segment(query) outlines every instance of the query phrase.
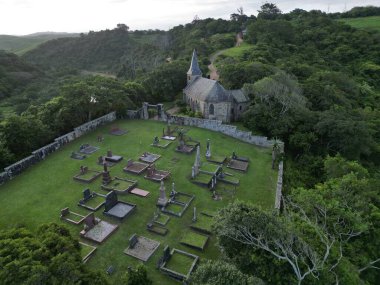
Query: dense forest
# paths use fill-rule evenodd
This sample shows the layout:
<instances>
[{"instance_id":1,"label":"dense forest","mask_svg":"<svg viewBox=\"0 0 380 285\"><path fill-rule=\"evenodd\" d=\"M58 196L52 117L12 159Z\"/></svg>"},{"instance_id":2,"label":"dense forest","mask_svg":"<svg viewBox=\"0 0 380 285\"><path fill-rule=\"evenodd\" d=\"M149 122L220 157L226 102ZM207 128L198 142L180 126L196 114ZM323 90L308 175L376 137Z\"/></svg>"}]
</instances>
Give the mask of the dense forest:
<instances>
[{"instance_id":1,"label":"dense forest","mask_svg":"<svg viewBox=\"0 0 380 285\"><path fill-rule=\"evenodd\" d=\"M236 202L221 211L214 225L219 245L223 253L222 260L203 262L192 277L195 284L380 284L380 110L380 32L349 27L336 19L380 15L380 7L357 7L345 13L327 14L323 12L297 9L285 14L274 4L265 3L256 16L245 15L242 9L231 15L231 20L213 19L196 19L191 23L175 27L168 31L130 31L126 25L120 24L114 29L82 35L78 38L67 38L50 41L27 53L21 58L9 53L0 52L0 116L2 102L11 103L14 113L4 117L0 125L0 167L4 167L80 124L113 110L122 118L128 108L134 108L144 101L157 102L176 100L186 83L186 73L192 49L198 49L202 71L206 72L210 55L217 51L234 46L236 32L245 31L244 41L249 47L239 57L221 56L217 62L221 83L227 88L241 88L251 97L251 104L243 119L245 128L285 142L285 155L279 156L285 163L284 197L280 214L243 202ZM83 75L82 70L111 74L115 77Z\"/></svg>"}]
</instances>

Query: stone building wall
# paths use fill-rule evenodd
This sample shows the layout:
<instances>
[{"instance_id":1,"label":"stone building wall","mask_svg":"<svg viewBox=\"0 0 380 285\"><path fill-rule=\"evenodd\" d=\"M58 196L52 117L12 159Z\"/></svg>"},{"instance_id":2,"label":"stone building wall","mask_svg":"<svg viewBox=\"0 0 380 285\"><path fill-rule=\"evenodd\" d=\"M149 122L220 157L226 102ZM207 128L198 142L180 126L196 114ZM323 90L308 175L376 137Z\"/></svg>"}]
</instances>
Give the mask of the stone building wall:
<instances>
[{"instance_id":1,"label":"stone building wall","mask_svg":"<svg viewBox=\"0 0 380 285\"><path fill-rule=\"evenodd\" d=\"M112 112L108 114L89 122L82 125L74 129L74 131L59 137L54 140L54 142L32 152L32 155L25 158L5 168L4 167L4 172L0 173L0 185L4 183L23 172L24 170L40 161L45 159L48 155L58 150L63 146L88 132L89 132L106 123L114 121L116 118L116 112Z\"/></svg>"}]
</instances>

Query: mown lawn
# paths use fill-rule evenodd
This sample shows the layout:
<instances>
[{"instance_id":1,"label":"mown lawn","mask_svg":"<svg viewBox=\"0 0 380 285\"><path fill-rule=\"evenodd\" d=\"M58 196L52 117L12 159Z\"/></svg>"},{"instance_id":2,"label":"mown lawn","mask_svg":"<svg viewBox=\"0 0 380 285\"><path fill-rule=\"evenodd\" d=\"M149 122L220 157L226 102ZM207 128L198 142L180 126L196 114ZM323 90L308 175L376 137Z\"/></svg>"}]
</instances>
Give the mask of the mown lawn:
<instances>
[{"instance_id":1,"label":"mown lawn","mask_svg":"<svg viewBox=\"0 0 380 285\"><path fill-rule=\"evenodd\" d=\"M88 214L87 210L76 205L82 197L82 191L86 188L106 195L107 191L101 190L101 178L89 184L82 184L73 180L73 176L78 173L81 165L87 166L93 170L102 170L101 166L97 165L98 156L105 155L107 150L112 150L114 154L124 156L123 161L110 169L111 176L138 180L138 188L152 192L146 198L130 195L119 195L119 199L137 204L136 212L121 222L105 216L98 210L95 215L104 220L120 225L119 229L97 249L96 254L88 261L87 266L104 271L112 264L116 271L109 277L112 284L120 284L120 278L127 270L128 266L136 266L140 261L123 253L124 249L128 247L128 239L134 233L159 241L162 245L146 264L149 276L154 280L154 284L178 284L156 270L156 264L162 253L164 246L168 245L197 255L201 258L217 258L219 254L214 236L212 235L203 253L180 244L182 233L189 231L189 227L192 223L193 207L197 207L197 213L206 212L214 212L235 199L245 200L273 209L277 171L271 170L271 150L252 146L219 133L191 127L188 135L201 142L201 159L205 162L205 147L207 139L211 140L212 153L229 156L235 150L239 156L247 156L250 160L250 166L247 173L239 173L229 169L227 170L241 180L235 196L224 194L226 185L219 183L217 190L224 196L221 201L213 201L209 191L194 184L188 180L195 157L195 151L191 156L173 151L178 143L174 142L166 149L151 147L154 136L162 134L164 124L156 121L122 121L111 123L129 131L125 136L114 136L107 134L112 125L105 126L69 144L57 152L49 156L45 161L35 165L16 178L0 187L0 229L9 229L21 224L34 231L42 223L56 222L65 224L78 239L82 226L71 225L60 220L60 210L66 206L77 213ZM171 178L165 182L167 195L169 195L172 182L175 182L176 190L195 195L195 199L181 218L172 217L166 226L170 230L166 236L159 236L146 230L146 224L152 220L155 210L155 205L159 195L159 184L143 178L143 174L139 176L124 173L122 169L130 158L137 159L145 151L163 155L156 163L157 168L171 171ZM77 151L80 145L85 143L100 147L98 151L90 155L83 161L70 159L71 151ZM102 133L105 139L99 144L96 137ZM90 241L82 240L91 245Z\"/></svg>"},{"instance_id":2,"label":"mown lawn","mask_svg":"<svg viewBox=\"0 0 380 285\"><path fill-rule=\"evenodd\" d=\"M338 20L341 21L353 27L360 29L375 30L380 31L380 16L370 16L370 17L350 18L346 18Z\"/></svg>"}]
</instances>

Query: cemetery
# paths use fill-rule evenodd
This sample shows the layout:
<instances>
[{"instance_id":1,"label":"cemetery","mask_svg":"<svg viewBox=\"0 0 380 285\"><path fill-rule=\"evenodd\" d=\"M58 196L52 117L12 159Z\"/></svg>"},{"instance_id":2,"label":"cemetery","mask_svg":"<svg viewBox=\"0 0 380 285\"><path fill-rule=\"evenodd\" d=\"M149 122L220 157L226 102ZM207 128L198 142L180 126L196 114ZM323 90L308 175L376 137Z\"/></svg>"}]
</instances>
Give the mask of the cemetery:
<instances>
[{"instance_id":1,"label":"cemetery","mask_svg":"<svg viewBox=\"0 0 380 285\"><path fill-rule=\"evenodd\" d=\"M88 155L93 153L97 151L100 148L93 146L92 146L89 144L84 144L80 146L79 151L80 153Z\"/></svg>"},{"instance_id":2,"label":"cemetery","mask_svg":"<svg viewBox=\"0 0 380 285\"><path fill-rule=\"evenodd\" d=\"M165 147L158 147L152 144L152 137L161 137L163 130L167 131L167 124L153 121L121 120L116 122L119 130L128 130L128 134L123 136L111 134L111 125L103 126L69 143L42 161L0 187L0 199L7 201L1 208L0 225L3 229L22 222L33 229L41 223L55 222L64 224L81 243L82 258L88 267L113 272L108 277L111 284L120 284L121 276L128 270L128 266L135 267L142 261L147 267L149 276L153 279L153 284L164 284L173 285L188 279L199 260L216 258L220 255L212 229L213 217L217 211L235 199L247 200L268 208L274 208L277 177L277 171L271 169L271 149L257 147L219 133L194 127L170 126L170 135L178 140L186 134L186 144L194 140L192 152L185 156L177 151L177 143L159 138L157 144L169 144ZM248 158L249 167L244 171L227 168L228 161L219 163L213 162L214 154L231 154L236 148L240 158ZM95 155L78 151L85 145L97 148ZM127 163L116 163L107 159L115 155L125 159ZM155 161L137 161L145 154L154 155ZM84 160L70 159L72 152L85 156ZM206 157L208 138L210 155ZM91 183L87 185L75 181ZM57 214L62 208L61 217ZM105 155L100 157L97 153Z\"/></svg>"},{"instance_id":3,"label":"cemetery","mask_svg":"<svg viewBox=\"0 0 380 285\"><path fill-rule=\"evenodd\" d=\"M158 137L159 136L155 136L153 140L153 144L152 142L151 146L161 148L167 148L171 143L171 141L167 141L161 142L160 141Z\"/></svg>"},{"instance_id":4,"label":"cemetery","mask_svg":"<svg viewBox=\"0 0 380 285\"><path fill-rule=\"evenodd\" d=\"M147 152L145 152L140 156L139 160L141 160L143 162L149 163L149 164L153 163L158 160L161 156L160 155Z\"/></svg>"}]
</instances>

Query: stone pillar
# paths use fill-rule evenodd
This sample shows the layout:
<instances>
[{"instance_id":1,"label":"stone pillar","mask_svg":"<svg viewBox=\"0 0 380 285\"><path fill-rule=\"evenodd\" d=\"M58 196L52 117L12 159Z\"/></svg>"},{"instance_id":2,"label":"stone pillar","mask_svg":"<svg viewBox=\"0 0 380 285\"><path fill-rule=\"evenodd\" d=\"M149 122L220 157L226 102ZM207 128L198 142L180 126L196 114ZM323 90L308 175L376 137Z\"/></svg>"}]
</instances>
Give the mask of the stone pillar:
<instances>
[{"instance_id":1,"label":"stone pillar","mask_svg":"<svg viewBox=\"0 0 380 285\"><path fill-rule=\"evenodd\" d=\"M200 158L200 147L198 144L197 149L196 156L194 164L195 174L197 175L199 173L199 169L201 165Z\"/></svg>"},{"instance_id":2,"label":"stone pillar","mask_svg":"<svg viewBox=\"0 0 380 285\"><path fill-rule=\"evenodd\" d=\"M206 153L205 155L207 159L211 158L211 150L210 141L208 138L207 143L206 149Z\"/></svg>"},{"instance_id":3,"label":"stone pillar","mask_svg":"<svg viewBox=\"0 0 380 285\"><path fill-rule=\"evenodd\" d=\"M157 206L164 207L168 204L168 200L166 196L165 188L164 183L165 182L161 181L160 190L159 189L160 193L160 194L159 198L157 202Z\"/></svg>"},{"instance_id":4,"label":"stone pillar","mask_svg":"<svg viewBox=\"0 0 380 285\"><path fill-rule=\"evenodd\" d=\"M149 119L148 106L149 105L148 102L144 102L143 104L142 115L142 119L146 119L145 120Z\"/></svg>"}]
</instances>

